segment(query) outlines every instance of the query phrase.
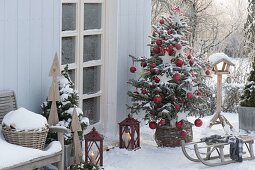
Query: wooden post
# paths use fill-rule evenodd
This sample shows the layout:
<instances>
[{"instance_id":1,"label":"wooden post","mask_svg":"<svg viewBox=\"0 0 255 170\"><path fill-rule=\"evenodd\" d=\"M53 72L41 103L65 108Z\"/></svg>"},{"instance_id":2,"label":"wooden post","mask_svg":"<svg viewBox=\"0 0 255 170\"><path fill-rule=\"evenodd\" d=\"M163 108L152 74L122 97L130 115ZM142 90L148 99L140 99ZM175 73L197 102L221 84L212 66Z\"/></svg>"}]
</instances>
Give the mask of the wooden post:
<instances>
[{"instance_id":1,"label":"wooden post","mask_svg":"<svg viewBox=\"0 0 255 170\"><path fill-rule=\"evenodd\" d=\"M210 127L211 127L216 124L222 124L223 128L225 125L226 124L228 124L232 130L233 126L230 123L225 117L221 115L222 99L222 74L221 72L217 72L217 90L216 103L217 101L216 106L216 112L210 122L209 128ZM219 119L219 121L216 120Z\"/></svg>"},{"instance_id":2,"label":"wooden post","mask_svg":"<svg viewBox=\"0 0 255 170\"><path fill-rule=\"evenodd\" d=\"M72 115L72 119L71 126L72 132L74 132L73 137L74 153L74 162L75 164L79 164L81 162L82 152L81 145L78 133L78 131L82 131L81 125L79 121L78 114L77 116L76 108L74 108L73 111Z\"/></svg>"}]
</instances>

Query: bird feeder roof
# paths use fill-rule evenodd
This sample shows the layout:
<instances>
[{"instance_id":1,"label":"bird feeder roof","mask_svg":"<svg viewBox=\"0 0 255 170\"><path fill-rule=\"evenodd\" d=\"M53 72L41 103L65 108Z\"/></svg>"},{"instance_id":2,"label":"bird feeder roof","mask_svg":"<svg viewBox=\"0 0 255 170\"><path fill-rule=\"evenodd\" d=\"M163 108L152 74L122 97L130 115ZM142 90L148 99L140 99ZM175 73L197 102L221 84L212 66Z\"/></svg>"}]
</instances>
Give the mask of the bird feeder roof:
<instances>
[{"instance_id":1,"label":"bird feeder roof","mask_svg":"<svg viewBox=\"0 0 255 170\"><path fill-rule=\"evenodd\" d=\"M87 134L84 136L85 141L86 140L93 141L102 141L104 139L103 135L100 134L95 128L94 126L91 131Z\"/></svg>"},{"instance_id":2,"label":"bird feeder roof","mask_svg":"<svg viewBox=\"0 0 255 170\"><path fill-rule=\"evenodd\" d=\"M128 117L121 122L120 121L119 125L124 126L136 125L140 123L139 121L135 119L129 114Z\"/></svg>"},{"instance_id":3,"label":"bird feeder roof","mask_svg":"<svg viewBox=\"0 0 255 170\"><path fill-rule=\"evenodd\" d=\"M215 53L209 56L209 61L212 65L216 65L221 62L226 62L224 63L228 64L232 66L236 66L235 65L232 61L230 57L229 57L224 53Z\"/></svg>"}]
</instances>

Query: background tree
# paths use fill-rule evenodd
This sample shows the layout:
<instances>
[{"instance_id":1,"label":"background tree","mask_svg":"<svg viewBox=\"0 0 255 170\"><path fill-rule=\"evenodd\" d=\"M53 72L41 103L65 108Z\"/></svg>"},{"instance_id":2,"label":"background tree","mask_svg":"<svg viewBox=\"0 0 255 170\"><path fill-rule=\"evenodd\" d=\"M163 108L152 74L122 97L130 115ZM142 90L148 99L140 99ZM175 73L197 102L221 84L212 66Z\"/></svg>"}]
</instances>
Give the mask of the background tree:
<instances>
[{"instance_id":1,"label":"background tree","mask_svg":"<svg viewBox=\"0 0 255 170\"><path fill-rule=\"evenodd\" d=\"M255 0L248 0L249 4L247 9L248 11L248 13L247 20L244 26L245 32L246 41L245 42L246 52L249 57L254 57L255 47L255 15Z\"/></svg>"},{"instance_id":2,"label":"background tree","mask_svg":"<svg viewBox=\"0 0 255 170\"><path fill-rule=\"evenodd\" d=\"M248 80L244 88L243 95L242 93L240 105L242 106L251 107L255 107L255 57L253 57L252 69L248 78Z\"/></svg>"}]
</instances>

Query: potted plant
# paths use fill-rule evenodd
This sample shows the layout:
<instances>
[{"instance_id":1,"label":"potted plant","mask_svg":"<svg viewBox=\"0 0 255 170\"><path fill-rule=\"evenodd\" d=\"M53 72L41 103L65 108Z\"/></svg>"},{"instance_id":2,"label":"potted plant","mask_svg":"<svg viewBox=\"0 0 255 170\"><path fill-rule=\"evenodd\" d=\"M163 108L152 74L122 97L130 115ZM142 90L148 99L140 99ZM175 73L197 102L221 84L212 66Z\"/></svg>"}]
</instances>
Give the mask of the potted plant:
<instances>
[{"instance_id":1,"label":"potted plant","mask_svg":"<svg viewBox=\"0 0 255 170\"><path fill-rule=\"evenodd\" d=\"M151 37L151 56L147 58L145 57L138 58L131 56L133 64L130 68L130 73L136 73L138 69L135 66L135 62L140 62L142 72L137 79L131 79L127 82L135 88L127 92L131 98L132 104L128 106L132 113L138 113L142 110L146 111L144 119L148 122L150 129L156 129L155 134L155 139L159 147L160 146L169 146L171 147L180 146L180 140L184 139L187 143L192 140L192 123L187 121L187 115L194 115L200 117L209 112L208 103L207 103L210 91L204 82L205 76L210 74L210 71L206 63L201 63L199 60L192 56L191 48L188 43L187 38L187 32L188 26L185 17L176 9L171 12L171 16L168 18L161 18L157 26L153 26L153 32ZM202 121L198 118L195 122L195 126L202 126Z\"/></svg>"},{"instance_id":2,"label":"potted plant","mask_svg":"<svg viewBox=\"0 0 255 170\"><path fill-rule=\"evenodd\" d=\"M60 97L60 101L57 102L57 107L58 111L59 123L56 125L67 127L65 128L70 129L71 125L73 109L76 107L76 109L82 129L83 131L89 125L89 121L88 118L84 117L82 110L78 108L78 104L79 98L78 93L74 88L74 83L72 82L68 72L68 65L66 65L66 66L62 72L61 71L61 76L58 77L59 89ZM65 166L68 167L73 163L72 156L72 145L73 137L71 131L70 132L64 134L65 144ZM48 118L50 112L51 102L47 100L41 105L42 111L42 115ZM55 133L49 133L47 139L46 143L49 143L57 139L57 134ZM81 141L82 139L82 132L79 132L79 135Z\"/></svg>"},{"instance_id":3,"label":"potted plant","mask_svg":"<svg viewBox=\"0 0 255 170\"><path fill-rule=\"evenodd\" d=\"M239 123L239 128L245 130L255 130L255 58L253 58L252 68L248 77L247 82L243 90L243 94L241 96L240 106L238 107Z\"/></svg>"}]
</instances>

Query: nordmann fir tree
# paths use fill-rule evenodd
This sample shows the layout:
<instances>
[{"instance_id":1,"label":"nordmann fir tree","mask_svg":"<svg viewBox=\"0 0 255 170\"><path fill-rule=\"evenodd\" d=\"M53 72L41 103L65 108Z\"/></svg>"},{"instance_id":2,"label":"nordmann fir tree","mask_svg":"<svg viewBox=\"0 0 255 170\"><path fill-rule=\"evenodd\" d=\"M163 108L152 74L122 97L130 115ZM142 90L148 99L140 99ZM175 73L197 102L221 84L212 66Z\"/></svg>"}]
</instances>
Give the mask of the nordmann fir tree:
<instances>
[{"instance_id":1,"label":"nordmann fir tree","mask_svg":"<svg viewBox=\"0 0 255 170\"><path fill-rule=\"evenodd\" d=\"M81 109L77 108L78 106L79 97L78 93L74 88L74 84L71 79L68 72L68 64L61 73L61 76L58 78L59 84L60 100L61 101L57 102L57 107L59 119L59 123L56 125L67 127L65 128L71 129L71 125L73 109L76 107L76 110L81 124L82 130L84 130L89 124L89 120L85 117L83 117L83 113ZM48 118L50 110L51 105L50 101L46 100L41 106L42 111L42 115ZM65 134L65 144L69 144L71 143L73 138L73 134L70 132L66 133ZM57 137L56 133L49 133L47 139L47 143L57 139ZM81 140L82 137L82 132L79 132L79 136Z\"/></svg>"},{"instance_id":2,"label":"nordmann fir tree","mask_svg":"<svg viewBox=\"0 0 255 170\"><path fill-rule=\"evenodd\" d=\"M252 70L250 72L250 76L249 74L248 80L244 88L243 93L241 96L241 97L240 105L242 106L249 107L255 107L255 57L253 57Z\"/></svg>"},{"instance_id":3,"label":"nordmann fir tree","mask_svg":"<svg viewBox=\"0 0 255 170\"><path fill-rule=\"evenodd\" d=\"M142 68L142 73L139 73L139 79L131 79L127 82L134 87L135 91L128 91L128 95L131 97L132 103L128 108L133 113L138 113L142 110L146 111L144 119L148 122L150 128L154 129L158 126L166 126L182 128L189 123L186 119L187 115L195 115L200 117L209 112L208 105L208 97L203 94L208 94L209 89L204 82L205 77L210 74L209 66L205 63L201 63L192 56L191 48L187 40L188 30L187 20L180 12L180 8L175 8L175 10L171 11L169 18L161 18L157 26L153 26L154 30L151 37L151 56L148 58L144 57L138 58L131 56L134 62L139 62ZM198 127L202 125L202 120L198 118L194 123ZM136 73L137 69L134 65L130 69L130 73ZM181 135L185 138L185 130Z\"/></svg>"}]
</instances>

